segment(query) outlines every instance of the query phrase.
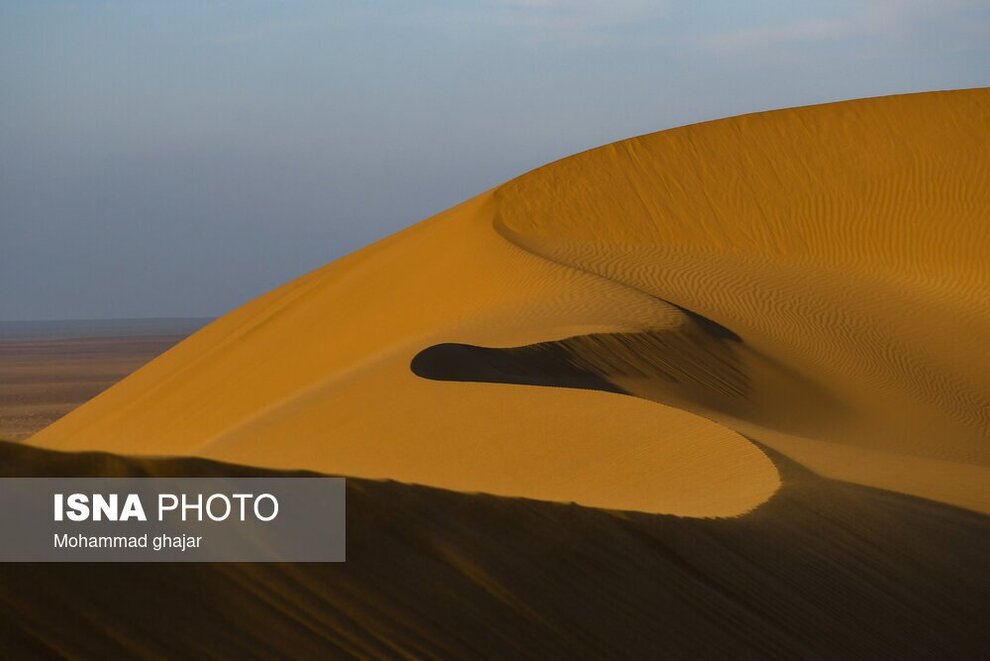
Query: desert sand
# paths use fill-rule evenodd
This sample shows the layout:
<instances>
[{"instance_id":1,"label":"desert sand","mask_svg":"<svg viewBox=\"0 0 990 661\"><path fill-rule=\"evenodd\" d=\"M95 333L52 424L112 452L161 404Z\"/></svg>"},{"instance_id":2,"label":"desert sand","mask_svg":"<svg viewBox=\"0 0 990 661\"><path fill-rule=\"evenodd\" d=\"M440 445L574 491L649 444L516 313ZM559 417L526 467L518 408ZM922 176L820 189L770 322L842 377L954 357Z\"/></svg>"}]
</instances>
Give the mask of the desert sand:
<instances>
[{"instance_id":1,"label":"desert sand","mask_svg":"<svg viewBox=\"0 0 990 661\"><path fill-rule=\"evenodd\" d=\"M748 115L633 138L549 164L275 290L219 319L20 445L0 442L2 475L265 475L302 470L348 476L348 560L345 564L0 565L0 640L9 656L249 656L438 658L983 658L990 647L990 442L990 351L990 222L990 89L869 99Z\"/></svg>"},{"instance_id":2,"label":"desert sand","mask_svg":"<svg viewBox=\"0 0 990 661\"><path fill-rule=\"evenodd\" d=\"M760 113L669 130L608 145L544 166L262 296L210 325L31 439L37 447L151 455L191 455L272 468L293 468L614 509L696 516L737 516L768 500L781 484L778 471L754 440L822 475L990 513L990 355L984 344L990 330L990 160L985 139L990 121L990 91L984 89L887 97Z\"/></svg>"}]
</instances>

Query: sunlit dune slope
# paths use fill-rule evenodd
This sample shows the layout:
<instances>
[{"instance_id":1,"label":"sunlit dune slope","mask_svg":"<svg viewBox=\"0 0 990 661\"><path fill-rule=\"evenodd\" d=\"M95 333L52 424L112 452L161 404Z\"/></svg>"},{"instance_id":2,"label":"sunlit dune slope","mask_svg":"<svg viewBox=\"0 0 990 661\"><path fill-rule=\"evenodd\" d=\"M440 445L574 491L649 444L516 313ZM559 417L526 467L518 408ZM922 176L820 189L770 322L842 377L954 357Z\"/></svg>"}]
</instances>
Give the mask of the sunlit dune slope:
<instances>
[{"instance_id":1,"label":"sunlit dune slope","mask_svg":"<svg viewBox=\"0 0 990 661\"><path fill-rule=\"evenodd\" d=\"M692 413L610 393L486 384L439 383L417 377L408 367L415 354L428 345L449 340L508 345L593 331L654 326L677 328L686 318L675 308L618 284L534 257L501 238L493 229L493 197L487 193L430 220L273 291L215 322L110 390L33 438L38 444L63 449L97 448L132 454L197 455L271 467L298 467L353 476L392 479L449 488L627 509L701 515L737 515L763 502L778 486L777 472L767 458L740 435Z\"/></svg>"},{"instance_id":2,"label":"sunlit dune slope","mask_svg":"<svg viewBox=\"0 0 990 661\"><path fill-rule=\"evenodd\" d=\"M990 498L990 349L990 89L870 99L752 115L672 130L617 143L546 166L497 190L500 233L529 251L683 306L737 332L752 357L753 396L745 409L709 411L728 425L757 437L827 475L947 500L986 511ZM759 375L758 364L770 361L825 391L798 398ZM616 381L639 394L664 400L656 381Z\"/></svg>"},{"instance_id":3,"label":"sunlit dune slope","mask_svg":"<svg viewBox=\"0 0 990 661\"><path fill-rule=\"evenodd\" d=\"M692 515L733 515L749 510L772 494L780 481L772 463L740 434L757 439L823 474L990 512L990 351L990 260L990 90L974 90L880 98L750 115L671 130L609 145L545 166L357 253L304 276L227 315L88 404L35 436L33 443L59 449L102 449L131 454L191 454L272 467L291 467L615 508ZM481 348L528 347L510 355ZM566 368L545 360L547 352L565 359Z\"/></svg>"}]
</instances>

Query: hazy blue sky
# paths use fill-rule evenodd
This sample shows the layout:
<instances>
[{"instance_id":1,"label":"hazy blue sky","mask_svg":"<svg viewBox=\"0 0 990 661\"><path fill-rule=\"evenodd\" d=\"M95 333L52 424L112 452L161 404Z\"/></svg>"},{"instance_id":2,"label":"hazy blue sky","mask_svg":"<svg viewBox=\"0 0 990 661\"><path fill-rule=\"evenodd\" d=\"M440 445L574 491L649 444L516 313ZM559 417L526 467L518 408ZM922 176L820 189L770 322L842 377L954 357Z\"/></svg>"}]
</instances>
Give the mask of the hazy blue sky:
<instances>
[{"instance_id":1,"label":"hazy blue sky","mask_svg":"<svg viewBox=\"0 0 990 661\"><path fill-rule=\"evenodd\" d=\"M900 92L990 85L990 0L661 1L495 0L474 2L181 0L0 0L0 320L215 315L296 276L545 162L613 140L696 121L762 109Z\"/></svg>"}]
</instances>

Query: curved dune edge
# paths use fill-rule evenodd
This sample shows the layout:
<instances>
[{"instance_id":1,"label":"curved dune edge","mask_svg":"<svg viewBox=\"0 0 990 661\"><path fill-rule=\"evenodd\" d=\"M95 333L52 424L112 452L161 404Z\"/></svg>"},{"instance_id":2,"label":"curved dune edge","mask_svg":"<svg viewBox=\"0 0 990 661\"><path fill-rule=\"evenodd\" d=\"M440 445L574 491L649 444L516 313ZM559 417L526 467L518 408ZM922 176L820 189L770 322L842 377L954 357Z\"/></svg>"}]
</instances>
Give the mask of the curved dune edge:
<instances>
[{"instance_id":1,"label":"curved dune edge","mask_svg":"<svg viewBox=\"0 0 990 661\"><path fill-rule=\"evenodd\" d=\"M765 443L828 475L990 513L985 487L990 477L990 361L983 343L990 329L990 232L984 218L990 205L990 158L978 139L990 119L990 91L971 90L880 98L748 115L625 140L545 166L264 295L214 323L31 440L40 446L69 450L98 449L125 454L193 455L276 468L290 467L622 509L725 517L750 510L775 491L780 479L769 460L736 432ZM410 363L422 349L443 343L508 348L582 336L685 332L705 319L737 336L733 346L687 333L705 348L678 388L650 373L611 375L618 390L676 407L658 407L610 393L426 381L409 372ZM748 383L742 397L713 380L728 355ZM684 353L663 344L637 355L651 365ZM728 492L716 503L697 494Z\"/></svg>"},{"instance_id":2,"label":"curved dune edge","mask_svg":"<svg viewBox=\"0 0 990 661\"><path fill-rule=\"evenodd\" d=\"M737 433L689 412L606 393L556 389L527 389L504 385L434 383L413 375L408 364L420 349L443 339L510 345L587 332L683 325L687 316L676 308L603 279L549 262L512 246L493 230L493 197L488 192L408 230L292 282L223 317L31 439L32 444L62 450L100 450L129 455L195 456L270 468L297 469L544 500L612 509L709 517L742 515L767 500L781 484L774 465L762 452Z\"/></svg>"},{"instance_id":3,"label":"curved dune edge","mask_svg":"<svg viewBox=\"0 0 990 661\"><path fill-rule=\"evenodd\" d=\"M875 98L742 116L629 139L550 164L499 188L496 229L513 243L544 258L597 275L695 311L736 332L763 362L785 367L785 381L765 372L744 412L694 401L686 406L781 451L826 475L990 513L990 356L984 347L990 328L990 249L990 155L980 139L990 122L990 88ZM654 382L623 383L615 383L635 395L668 402ZM795 380L813 387L796 397L786 382Z\"/></svg>"}]
</instances>

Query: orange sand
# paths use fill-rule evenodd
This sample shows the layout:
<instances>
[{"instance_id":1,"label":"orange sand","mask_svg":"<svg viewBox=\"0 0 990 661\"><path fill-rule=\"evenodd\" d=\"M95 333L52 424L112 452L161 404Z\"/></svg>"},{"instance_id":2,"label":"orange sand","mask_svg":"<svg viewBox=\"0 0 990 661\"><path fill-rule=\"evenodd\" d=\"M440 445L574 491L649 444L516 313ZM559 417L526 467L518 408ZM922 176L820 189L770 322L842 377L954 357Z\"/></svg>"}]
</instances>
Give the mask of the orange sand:
<instances>
[{"instance_id":1,"label":"orange sand","mask_svg":"<svg viewBox=\"0 0 990 661\"><path fill-rule=\"evenodd\" d=\"M985 345L990 329L990 156L985 139L990 122L990 89L879 98L749 115L628 139L545 166L277 289L225 316L31 439L36 445L60 449L100 449L125 454L194 455L277 468L297 468L605 507L698 516L736 516L765 501L780 484L775 466L743 434L829 476L990 512L990 354ZM741 336L738 353L750 383L744 402L728 402L721 392L678 391L648 378L616 379L624 389L672 407L611 393L515 385L430 381L413 375L409 362L420 350L446 341L504 348L592 333L673 332L691 321L675 305L708 318ZM713 368L699 361L699 376Z\"/></svg>"}]
</instances>

